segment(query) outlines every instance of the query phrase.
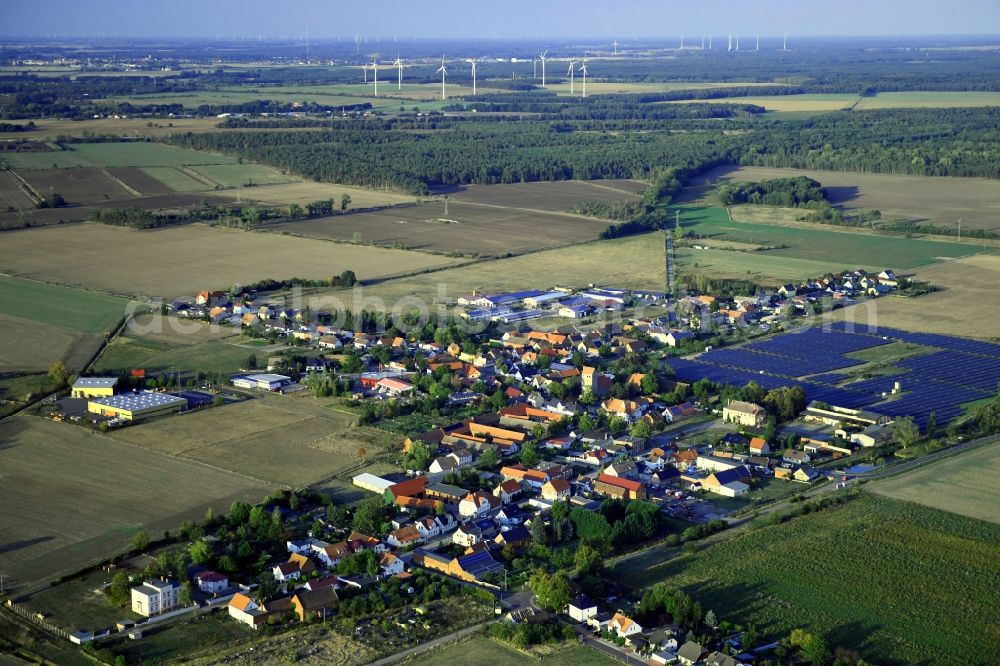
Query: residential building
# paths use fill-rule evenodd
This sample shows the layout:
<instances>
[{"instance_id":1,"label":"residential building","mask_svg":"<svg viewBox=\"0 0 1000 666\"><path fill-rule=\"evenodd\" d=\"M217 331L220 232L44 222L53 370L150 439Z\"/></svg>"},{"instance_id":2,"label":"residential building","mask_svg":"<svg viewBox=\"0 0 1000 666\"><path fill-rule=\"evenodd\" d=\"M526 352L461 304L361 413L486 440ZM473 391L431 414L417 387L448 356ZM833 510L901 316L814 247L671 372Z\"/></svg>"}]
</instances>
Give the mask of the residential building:
<instances>
[{"instance_id":1,"label":"residential building","mask_svg":"<svg viewBox=\"0 0 1000 666\"><path fill-rule=\"evenodd\" d=\"M482 492L477 492L466 495L459 504L459 515L466 518L471 518L484 516L492 509L500 505L500 499L493 496Z\"/></svg>"},{"instance_id":2,"label":"residential building","mask_svg":"<svg viewBox=\"0 0 1000 666\"><path fill-rule=\"evenodd\" d=\"M213 571L203 571L195 576L195 581L200 591L210 594L214 594L225 591L229 588L229 580L227 576Z\"/></svg>"},{"instance_id":3,"label":"residential building","mask_svg":"<svg viewBox=\"0 0 1000 666\"><path fill-rule=\"evenodd\" d=\"M178 606L180 585L173 581L158 579L153 579L131 589L131 608L133 612L146 617L152 617L168 611Z\"/></svg>"},{"instance_id":4,"label":"residential building","mask_svg":"<svg viewBox=\"0 0 1000 666\"><path fill-rule=\"evenodd\" d=\"M752 455L765 455L770 454L771 450L766 440L763 438L754 436L750 439L749 446L749 450Z\"/></svg>"},{"instance_id":5,"label":"residential building","mask_svg":"<svg viewBox=\"0 0 1000 666\"><path fill-rule=\"evenodd\" d=\"M569 482L563 478L556 478L550 480L543 485L541 490L541 494L544 499L552 501L566 500L571 494L571 487Z\"/></svg>"},{"instance_id":6,"label":"residential building","mask_svg":"<svg viewBox=\"0 0 1000 666\"><path fill-rule=\"evenodd\" d=\"M322 619L330 615L339 601L338 594L332 585L313 590L301 590L291 597L292 609L300 621L305 622L310 617Z\"/></svg>"},{"instance_id":7,"label":"residential building","mask_svg":"<svg viewBox=\"0 0 1000 666\"><path fill-rule=\"evenodd\" d=\"M727 406L723 408L723 420L729 422L750 427L761 427L766 423L767 417L767 413L761 406L751 403L737 400L733 400Z\"/></svg>"},{"instance_id":8,"label":"residential building","mask_svg":"<svg viewBox=\"0 0 1000 666\"><path fill-rule=\"evenodd\" d=\"M701 660L702 656L705 652L703 646L693 641L688 641L679 648L677 653L678 661L685 666L692 666Z\"/></svg>"},{"instance_id":9,"label":"residential building","mask_svg":"<svg viewBox=\"0 0 1000 666\"><path fill-rule=\"evenodd\" d=\"M517 496L521 494L521 485L517 480L511 479L500 482L493 492L494 496L499 498L503 504L507 504L513 501Z\"/></svg>"},{"instance_id":10,"label":"residential building","mask_svg":"<svg viewBox=\"0 0 1000 666\"><path fill-rule=\"evenodd\" d=\"M614 614L609 624L608 628L619 636L623 638L637 634L642 632L642 626L621 612L620 611Z\"/></svg>"},{"instance_id":11,"label":"residential building","mask_svg":"<svg viewBox=\"0 0 1000 666\"><path fill-rule=\"evenodd\" d=\"M600 473L594 486L594 491L602 495L613 497L619 499L626 499L630 500L645 499L646 495L645 488L641 482L607 475Z\"/></svg>"},{"instance_id":12,"label":"residential building","mask_svg":"<svg viewBox=\"0 0 1000 666\"><path fill-rule=\"evenodd\" d=\"M597 615L598 608L597 603L585 595L581 595L573 599L568 606L568 613L570 617L578 622L586 622Z\"/></svg>"}]
</instances>

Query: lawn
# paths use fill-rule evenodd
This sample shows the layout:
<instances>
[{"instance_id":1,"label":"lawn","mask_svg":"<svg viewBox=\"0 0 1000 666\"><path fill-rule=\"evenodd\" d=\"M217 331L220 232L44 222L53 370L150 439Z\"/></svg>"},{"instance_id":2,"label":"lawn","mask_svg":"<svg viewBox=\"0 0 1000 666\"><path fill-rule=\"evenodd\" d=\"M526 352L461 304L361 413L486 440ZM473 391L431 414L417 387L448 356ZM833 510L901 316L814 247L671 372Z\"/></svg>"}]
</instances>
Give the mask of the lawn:
<instances>
[{"instance_id":1,"label":"lawn","mask_svg":"<svg viewBox=\"0 0 1000 666\"><path fill-rule=\"evenodd\" d=\"M743 208L771 210L770 207L740 207L733 210L733 221L724 218L725 213L697 208L682 208L682 225L685 231L710 238L773 246L777 249L737 255L748 259L748 267L754 261L751 257L758 255L768 261L787 258L819 262L844 268L863 267L869 269L892 268L896 270L907 270L935 263L944 258L955 258L977 253L977 247L959 243L926 239L911 239L895 236L818 228L803 225L793 226L755 222L738 221Z\"/></svg>"},{"instance_id":2,"label":"lawn","mask_svg":"<svg viewBox=\"0 0 1000 666\"><path fill-rule=\"evenodd\" d=\"M426 666L450 666L457 665L480 666L501 666L533 660L523 653L484 636L475 637L423 654L416 658L414 662ZM541 664L552 666L592 666L617 663L609 657L595 650L585 646L575 644L557 649L551 654L537 661Z\"/></svg>"},{"instance_id":3,"label":"lawn","mask_svg":"<svg viewBox=\"0 0 1000 666\"><path fill-rule=\"evenodd\" d=\"M5 153L3 159L15 169L48 169L56 165L60 168L79 166L102 167L137 167L224 164L236 164L236 159L163 144L139 141L123 143L87 143L71 144L63 151L38 151L8 154Z\"/></svg>"},{"instance_id":4,"label":"lawn","mask_svg":"<svg viewBox=\"0 0 1000 666\"><path fill-rule=\"evenodd\" d=\"M1000 653L1000 629L993 619L1000 610L1000 598L995 593L1000 577L995 564L1000 554L1000 526L870 494L863 493L844 506L797 518L783 524L744 531L698 552L639 567L620 565L618 574L628 584L639 589L661 581L684 589L721 619L756 623L763 633L775 638L787 635L792 628L801 627L823 634L831 648L843 646L859 650L864 658L882 664L982 664L982 656ZM961 608L961 613L941 611Z\"/></svg>"},{"instance_id":5,"label":"lawn","mask_svg":"<svg viewBox=\"0 0 1000 666\"><path fill-rule=\"evenodd\" d=\"M961 515L1000 524L1000 485L996 481L1000 476L1000 442L995 442L974 449L950 456L891 478L876 482L868 487L873 491L896 499L909 501Z\"/></svg>"}]
</instances>

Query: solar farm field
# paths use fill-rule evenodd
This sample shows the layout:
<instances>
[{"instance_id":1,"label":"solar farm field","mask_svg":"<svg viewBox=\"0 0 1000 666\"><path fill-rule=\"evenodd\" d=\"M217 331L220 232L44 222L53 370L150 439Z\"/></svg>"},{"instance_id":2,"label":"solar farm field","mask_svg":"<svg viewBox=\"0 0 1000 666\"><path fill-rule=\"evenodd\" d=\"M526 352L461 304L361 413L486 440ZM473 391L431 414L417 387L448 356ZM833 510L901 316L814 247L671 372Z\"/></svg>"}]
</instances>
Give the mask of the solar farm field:
<instances>
[{"instance_id":1,"label":"solar farm field","mask_svg":"<svg viewBox=\"0 0 1000 666\"><path fill-rule=\"evenodd\" d=\"M921 428L925 427L931 413L935 414L938 424L943 425L964 414L965 404L992 397L1000 380L1000 345L957 337L909 332L885 328L855 331L844 322L830 324L827 331L815 326L740 347L708 351L692 360L672 359L670 363L678 377L691 382L705 377L715 382L742 386L753 380L767 390L783 386L801 386L809 399L849 408L860 408L895 417L911 416ZM928 348L926 353L893 360L900 373L856 381L836 372L859 366L862 361L851 357L852 353L893 343L903 342ZM900 395L889 395L898 380L904 389Z\"/></svg>"}]
</instances>

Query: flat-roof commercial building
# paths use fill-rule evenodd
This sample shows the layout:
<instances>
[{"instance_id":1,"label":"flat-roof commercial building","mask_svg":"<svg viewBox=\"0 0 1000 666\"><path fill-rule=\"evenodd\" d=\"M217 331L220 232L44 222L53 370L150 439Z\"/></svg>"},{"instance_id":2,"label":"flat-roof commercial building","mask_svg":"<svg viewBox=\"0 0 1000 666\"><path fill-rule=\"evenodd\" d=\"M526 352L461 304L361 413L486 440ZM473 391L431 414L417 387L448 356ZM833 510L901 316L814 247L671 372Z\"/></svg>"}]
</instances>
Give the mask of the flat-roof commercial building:
<instances>
[{"instance_id":1,"label":"flat-roof commercial building","mask_svg":"<svg viewBox=\"0 0 1000 666\"><path fill-rule=\"evenodd\" d=\"M88 405L88 411L103 416L133 421L179 412L186 408L188 404L186 399L171 394L148 391L136 392L91 399Z\"/></svg>"},{"instance_id":2,"label":"flat-roof commercial building","mask_svg":"<svg viewBox=\"0 0 1000 666\"><path fill-rule=\"evenodd\" d=\"M258 389L272 391L277 391L283 387L291 383L291 378L287 376L263 373L234 378L232 383L239 388Z\"/></svg>"},{"instance_id":3,"label":"flat-roof commercial building","mask_svg":"<svg viewBox=\"0 0 1000 666\"><path fill-rule=\"evenodd\" d=\"M118 377L82 377L73 382L71 396L75 398L81 398L104 397L114 395L118 381Z\"/></svg>"}]
</instances>

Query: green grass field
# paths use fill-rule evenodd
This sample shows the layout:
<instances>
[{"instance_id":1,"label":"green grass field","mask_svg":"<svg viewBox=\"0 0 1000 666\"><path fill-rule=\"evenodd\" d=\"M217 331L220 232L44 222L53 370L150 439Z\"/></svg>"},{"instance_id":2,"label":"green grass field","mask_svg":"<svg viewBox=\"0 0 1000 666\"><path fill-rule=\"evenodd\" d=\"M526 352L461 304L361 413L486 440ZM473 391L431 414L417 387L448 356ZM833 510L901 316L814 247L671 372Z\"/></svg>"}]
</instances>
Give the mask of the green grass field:
<instances>
[{"instance_id":1,"label":"green grass field","mask_svg":"<svg viewBox=\"0 0 1000 666\"><path fill-rule=\"evenodd\" d=\"M136 166L140 167L161 166L235 164L236 160L232 158L158 143L139 142L127 143L91 143L71 144L70 149L59 151L42 151L6 154L2 158L14 169L45 169L52 168L54 164L61 168L81 166L102 167L121 167Z\"/></svg>"},{"instance_id":2,"label":"green grass field","mask_svg":"<svg viewBox=\"0 0 1000 666\"><path fill-rule=\"evenodd\" d=\"M976 253L975 248L957 243L924 239L910 239L894 236L754 222L729 221L723 208L681 208L683 230L712 239L750 243L777 247L776 249L750 253L733 253L748 262L748 269L758 256L765 261L773 261L777 257L818 262L840 267L831 270L861 267L871 269L890 267L896 270L907 270L935 263L942 258L954 258Z\"/></svg>"},{"instance_id":3,"label":"green grass field","mask_svg":"<svg viewBox=\"0 0 1000 666\"><path fill-rule=\"evenodd\" d=\"M57 286L0 275L0 314L11 315L45 324L53 325L79 333L92 334L107 332L125 315L126 301L109 295Z\"/></svg>"},{"instance_id":4,"label":"green grass field","mask_svg":"<svg viewBox=\"0 0 1000 666\"><path fill-rule=\"evenodd\" d=\"M1000 654L1000 628L994 620L1000 609L1000 597L995 594L1000 578L996 563L1000 555L1000 526L904 502L864 493L846 505L801 517L780 525L745 531L693 553L628 571L626 564L617 574L625 583L640 589L660 581L683 588L723 620L754 622L766 635L777 638L800 626L824 635L830 647L843 646L859 650L864 657L881 664L958 664L985 663L982 656Z\"/></svg>"},{"instance_id":5,"label":"green grass field","mask_svg":"<svg viewBox=\"0 0 1000 666\"><path fill-rule=\"evenodd\" d=\"M151 167L143 167L142 171L159 181L176 192L197 192L211 189L208 185L194 178L188 174L174 167L168 166L155 166Z\"/></svg>"},{"instance_id":6,"label":"green grass field","mask_svg":"<svg viewBox=\"0 0 1000 666\"><path fill-rule=\"evenodd\" d=\"M419 656L414 662L427 666L452 666L457 665L480 666L499 666L528 661L536 661L547 666L593 666L616 663L615 661L595 650L585 646L577 645L560 649L539 660L533 660L525 654L501 644L487 637L478 636Z\"/></svg>"},{"instance_id":7,"label":"green grass field","mask_svg":"<svg viewBox=\"0 0 1000 666\"><path fill-rule=\"evenodd\" d=\"M961 515L1000 524L1000 486L995 482L1000 476L1000 441L954 455L869 486L874 492L897 499L909 501Z\"/></svg>"},{"instance_id":8,"label":"green grass field","mask_svg":"<svg viewBox=\"0 0 1000 666\"><path fill-rule=\"evenodd\" d=\"M228 165L209 165L193 167L192 170L204 177L226 188L246 187L250 182L255 185L267 185L293 182L295 179L266 166L253 164L232 164Z\"/></svg>"},{"instance_id":9,"label":"green grass field","mask_svg":"<svg viewBox=\"0 0 1000 666\"><path fill-rule=\"evenodd\" d=\"M970 91L950 91L946 92L924 91L908 91L906 92L884 92L871 97L863 97L856 108L862 110L893 108L955 108L993 106L1000 106L1000 92Z\"/></svg>"}]
</instances>

